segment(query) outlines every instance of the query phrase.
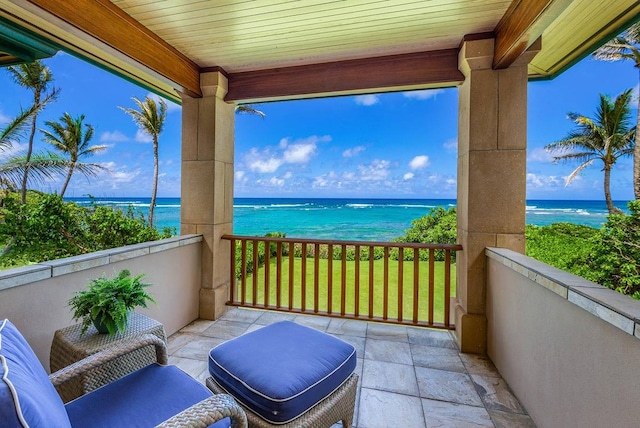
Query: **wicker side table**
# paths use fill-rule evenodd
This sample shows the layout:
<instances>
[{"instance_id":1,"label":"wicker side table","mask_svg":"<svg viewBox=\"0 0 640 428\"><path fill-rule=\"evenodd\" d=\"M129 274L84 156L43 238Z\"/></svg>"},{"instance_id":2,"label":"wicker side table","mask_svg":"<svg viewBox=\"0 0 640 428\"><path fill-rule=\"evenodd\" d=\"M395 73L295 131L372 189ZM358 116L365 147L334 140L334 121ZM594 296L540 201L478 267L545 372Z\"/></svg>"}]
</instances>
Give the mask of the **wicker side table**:
<instances>
[{"instance_id":1,"label":"wicker side table","mask_svg":"<svg viewBox=\"0 0 640 428\"><path fill-rule=\"evenodd\" d=\"M116 345L120 341L144 334L153 334L167 343L163 325L157 321L136 312L132 312L129 317L129 324L126 331L112 336L101 334L92 326L81 336L81 328L79 324L55 331L50 356L50 370L54 372L82 359L101 351L110 346ZM148 346L132 352L65 383L56 388L65 403L115 380L156 361L156 354L153 346Z\"/></svg>"}]
</instances>

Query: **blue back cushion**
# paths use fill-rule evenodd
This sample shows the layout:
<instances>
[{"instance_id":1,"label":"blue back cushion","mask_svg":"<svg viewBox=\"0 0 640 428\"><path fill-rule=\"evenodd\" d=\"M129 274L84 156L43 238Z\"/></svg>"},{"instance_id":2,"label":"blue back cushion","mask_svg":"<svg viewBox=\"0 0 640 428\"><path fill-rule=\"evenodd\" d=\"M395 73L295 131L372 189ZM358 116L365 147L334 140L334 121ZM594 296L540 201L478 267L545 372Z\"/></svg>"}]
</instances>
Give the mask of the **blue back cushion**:
<instances>
[{"instance_id":1,"label":"blue back cushion","mask_svg":"<svg viewBox=\"0 0 640 428\"><path fill-rule=\"evenodd\" d=\"M58 427L62 428L71 426L62 401L49 379L47 374L31 348L24 338L12 323L6 320L0 321L0 425L7 428L20 427Z\"/></svg>"}]
</instances>

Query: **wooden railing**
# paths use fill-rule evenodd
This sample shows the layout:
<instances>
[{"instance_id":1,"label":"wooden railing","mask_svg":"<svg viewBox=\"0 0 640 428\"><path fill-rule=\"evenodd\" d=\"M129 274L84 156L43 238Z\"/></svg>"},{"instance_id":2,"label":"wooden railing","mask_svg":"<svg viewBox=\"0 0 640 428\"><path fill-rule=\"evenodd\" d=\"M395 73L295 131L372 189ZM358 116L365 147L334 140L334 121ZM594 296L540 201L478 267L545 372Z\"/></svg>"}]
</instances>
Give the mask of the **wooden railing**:
<instances>
[{"instance_id":1,"label":"wooden railing","mask_svg":"<svg viewBox=\"0 0 640 428\"><path fill-rule=\"evenodd\" d=\"M334 317L451 329L450 316L450 299L455 279L455 252L463 248L459 245L347 241L224 235L222 239L231 241L230 299L228 305Z\"/></svg>"}]
</instances>

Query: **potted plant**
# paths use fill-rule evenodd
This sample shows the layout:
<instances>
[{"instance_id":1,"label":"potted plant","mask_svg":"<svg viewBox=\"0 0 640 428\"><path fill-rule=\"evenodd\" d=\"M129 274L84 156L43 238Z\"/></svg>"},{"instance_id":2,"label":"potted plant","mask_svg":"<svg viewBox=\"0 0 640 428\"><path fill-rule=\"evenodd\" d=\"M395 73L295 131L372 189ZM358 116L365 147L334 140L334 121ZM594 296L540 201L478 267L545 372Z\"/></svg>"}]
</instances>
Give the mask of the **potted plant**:
<instances>
[{"instance_id":1,"label":"potted plant","mask_svg":"<svg viewBox=\"0 0 640 428\"><path fill-rule=\"evenodd\" d=\"M153 299L144 289L152 284L142 282L143 274L132 276L129 270L123 269L113 278L107 278L105 274L99 278L92 279L86 290L76 292L68 302L74 313L73 320L81 320L82 329L80 334L84 334L92 323L100 333L112 335L125 330L128 324L129 312L136 307L147 307L147 301L155 303Z\"/></svg>"}]
</instances>

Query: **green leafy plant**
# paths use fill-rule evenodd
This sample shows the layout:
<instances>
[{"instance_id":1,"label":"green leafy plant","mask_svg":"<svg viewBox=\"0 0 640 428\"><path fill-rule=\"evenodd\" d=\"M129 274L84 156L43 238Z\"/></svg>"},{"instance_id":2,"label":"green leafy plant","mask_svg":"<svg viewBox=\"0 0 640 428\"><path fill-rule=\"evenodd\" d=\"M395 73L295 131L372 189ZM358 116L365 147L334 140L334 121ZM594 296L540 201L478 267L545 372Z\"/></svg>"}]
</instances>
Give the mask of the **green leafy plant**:
<instances>
[{"instance_id":1,"label":"green leafy plant","mask_svg":"<svg viewBox=\"0 0 640 428\"><path fill-rule=\"evenodd\" d=\"M81 320L82 330L83 335L92 323L104 325L110 336L125 330L127 326L129 312L137 306L147 308L147 301L157 303L144 289L152 284L142 282L143 274L132 276L129 270L123 269L113 278L107 278L105 274L99 278L92 279L86 290L76 292L68 302L74 312L73 320Z\"/></svg>"}]
</instances>

